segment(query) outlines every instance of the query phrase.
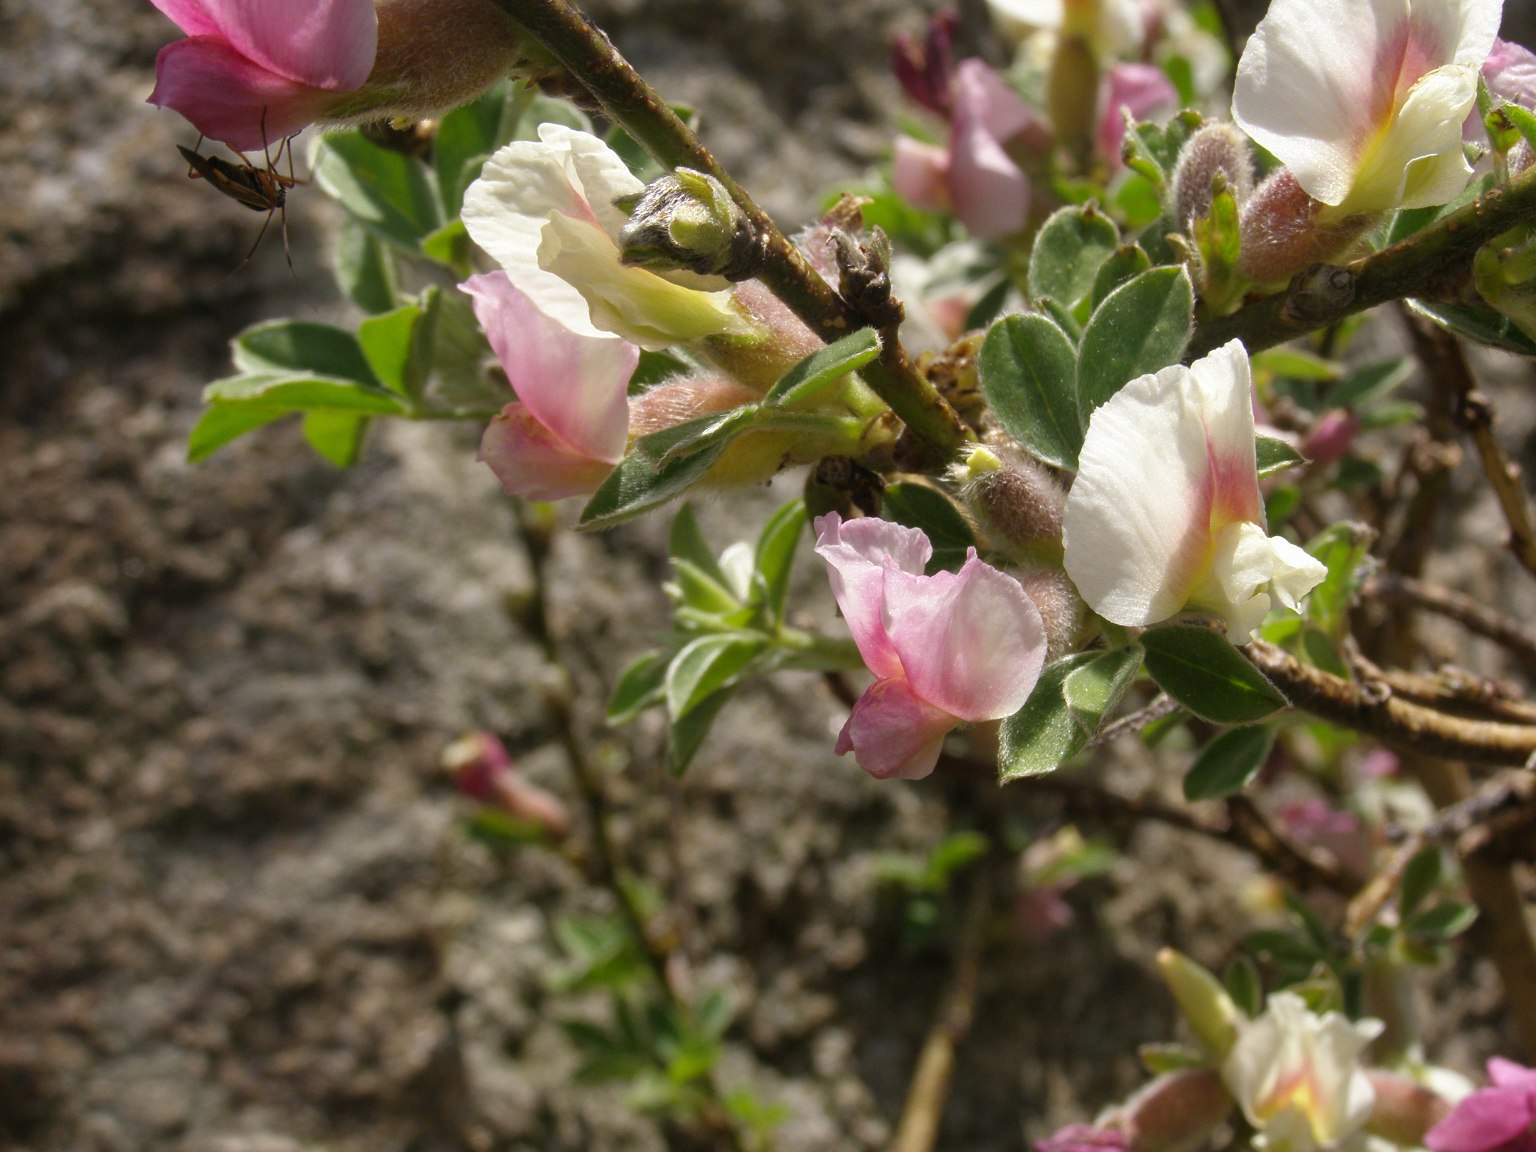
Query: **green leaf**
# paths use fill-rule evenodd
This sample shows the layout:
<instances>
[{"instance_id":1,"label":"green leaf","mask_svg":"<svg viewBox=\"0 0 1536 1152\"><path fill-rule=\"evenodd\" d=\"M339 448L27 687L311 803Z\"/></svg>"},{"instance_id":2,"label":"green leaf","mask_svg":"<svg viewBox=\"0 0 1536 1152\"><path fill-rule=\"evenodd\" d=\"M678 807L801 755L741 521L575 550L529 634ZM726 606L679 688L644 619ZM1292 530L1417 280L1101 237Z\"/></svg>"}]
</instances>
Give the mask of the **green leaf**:
<instances>
[{"instance_id":1,"label":"green leaf","mask_svg":"<svg viewBox=\"0 0 1536 1152\"><path fill-rule=\"evenodd\" d=\"M1060 209L1047 219L1037 235L1030 258L1027 283L1031 300L1049 297L1071 310L1089 295L1100 267L1115 251L1119 244L1119 233L1113 221L1096 206L1091 205L1081 208L1069 207Z\"/></svg>"},{"instance_id":2,"label":"green leaf","mask_svg":"<svg viewBox=\"0 0 1536 1152\"><path fill-rule=\"evenodd\" d=\"M1465 932L1477 919L1478 911L1475 905L1458 901L1447 900L1435 905L1416 915L1403 928L1408 935L1436 941L1447 941Z\"/></svg>"},{"instance_id":3,"label":"green leaf","mask_svg":"<svg viewBox=\"0 0 1536 1152\"><path fill-rule=\"evenodd\" d=\"M1345 521L1329 527L1308 543L1307 551L1327 568L1323 581L1308 596L1305 615L1329 636L1342 640L1349 630L1348 613L1358 585L1361 566L1366 563L1376 533L1365 525Z\"/></svg>"},{"instance_id":4,"label":"green leaf","mask_svg":"<svg viewBox=\"0 0 1536 1152\"><path fill-rule=\"evenodd\" d=\"M1431 302L1418 299L1409 299L1404 302L1409 311L1427 319L1453 334L1527 357L1536 356L1536 343L1526 336L1505 315L1480 306L1461 306Z\"/></svg>"},{"instance_id":5,"label":"green leaf","mask_svg":"<svg viewBox=\"0 0 1536 1152\"><path fill-rule=\"evenodd\" d=\"M359 325L357 339L372 375L388 389L414 402L419 401L425 382L413 356L416 343L417 327L423 313L418 305L408 304L391 311L364 319Z\"/></svg>"},{"instance_id":6,"label":"green leaf","mask_svg":"<svg viewBox=\"0 0 1536 1152\"><path fill-rule=\"evenodd\" d=\"M897 482L887 486L883 491L882 511L886 518L904 526L917 528L925 533L933 547L933 555L928 566L929 575L938 570L954 570L964 562L969 548L975 545L975 538L969 523L948 497L934 488L918 482Z\"/></svg>"},{"instance_id":7,"label":"green leaf","mask_svg":"<svg viewBox=\"0 0 1536 1152\"><path fill-rule=\"evenodd\" d=\"M1060 660L1045 668L1034 690L1022 709L1004 720L1001 727L999 759L1000 782L1047 773L1055 770L1087 745L1088 736L1073 715L1065 697L1065 682L1073 672L1095 659L1094 654L1078 654Z\"/></svg>"},{"instance_id":8,"label":"green leaf","mask_svg":"<svg viewBox=\"0 0 1536 1152\"><path fill-rule=\"evenodd\" d=\"M773 385L762 402L765 407L793 407L815 401L821 392L849 373L858 370L874 360L880 354L880 338L874 329L862 328L803 359Z\"/></svg>"},{"instance_id":9,"label":"green leaf","mask_svg":"<svg viewBox=\"0 0 1536 1152\"><path fill-rule=\"evenodd\" d=\"M1137 243L1123 244L1101 265L1095 277L1091 295L1092 304L1095 308L1116 289L1136 276L1150 269L1152 262L1146 252Z\"/></svg>"},{"instance_id":10,"label":"green leaf","mask_svg":"<svg viewBox=\"0 0 1536 1152\"><path fill-rule=\"evenodd\" d=\"M465 189L479 175L485 159L500 145L503 114L509 99L510 85L504 82L494 86L479 97L446 113L439 120L433 143L432 160L440 198L447 216L451 218L459 215Z\"/></svg>"},{"instance_id":11,"label":"green leaf","mask_svg":"<svg viewBox=\"0 0 1536 1152\"><path fill-rule=\"evenodd\" d=\"M393 257L379 240L367 229L352 219L343 220L333 257L333 272L342 291L365 312L378 313L387 311L395 306L397 277Z\"/></svg>"},{"instance_id":12,"label":"green leaf","mask_svg":"<svg viewBox=\"0 0 1536 1152\"><path fill-rule=\"evenodd\" d=\"M1414 855L1405 868L1400 884L1397 903L1400 921L1405 922L1411 919L1425 900L1440 884L1442 873L1442 857L1438 847L1427 847Z\"/></svg>"},{"instance_id":13,"label":"green leaf","mask_svg":"<svg viewBox=\"0 0 1536 1152\"><path fill-rule=\"evenodd\" d=\"M1063 685L1063 697L1075 722L1090 737L1098 732L1106 716L1116 708L1134 681L1141 664L1142 652L1138 645L1096 654L1090 662L1070 672Z\"/></svg>"},{"instance_id":14,"label":"green leaf","mask_svg":"<svg viewBox=\"0 0 1536 1152\"><path fill-rule=\"evenodd\" d=\"M1243 284L1236 272L1241 246L1238 205L1231 189L1225 188L1213 196L1207 214L1193 222L1190 230L1197 254L1202 296L1205 300L1233 301L1240 295Z\"/></svg>"},{"instance_id":15,"label":"green leaf","mask_svg":"<svg viewBox=\"0 0 1536 1152\"><path fill-rule=\"evenodd\" d=\"M729 582L720 568L713 551L703 534L692 504L685 504L678 510L669 529L668 554L674 560L688 561L722 587L729 587Z\"/></svg>"},{"instance_id":16,"label":"green leaf","mask_svg":"<svg viewBox=\"0 0 1536 1152\"><path fill-rule=\"evenodd\" d=\"M351 379L338 379L307 374L286 374L273 372L238 376L214 382L204 388L203 399L206 404L236 404L288 411L316 410L365 414L399 415L404 411L399 398L382 388L363 384Z\"/></svg>"},{"instance_id":17,"label":"green leaf","mask_svg":"<svg viewBox=\"0 0 1536 1152\"><path fill-rule=\"evenodd\" d=\"M669 715L675 724L707 698L728 685L766 648L766 639L757 633L726 633L700 637L686 645L672 660L665 677L664 688Z\"/></svg>"},{"instance_id":18,"label":"green leaf","mask_svg":"<svg viewBox=\"0 0 1536 1152\"><path fill-rule=\"evenodd\" d=\"M1406 356L1363 366L1350 373L1329 397L1329 406L1358 410L1372 405L1384 399L1409 379L1415 365Z\"/></svg>"},{"instance_id":19,"label":"green leaf","mask_svg":"<svg viewBox=\"0 0 1536 1152\"><path fill-rule=\"evenodd\" d=\"M1071 340L1052 320L1038 313L1006 317L991 328L983 343L978 362L980 386L1003 430L1041 459L1064 468L1075 468L1083 437L1076 399L1077 353Z\"/></svg>"},{"instance_id":20,"label":"green leaf","mask_svg":"<svg viewBox=\"0 0 1536 1152\"><path fill-rule=\"evenodd\" d=\"M1220 799L1242 791L1264 765L1274 741L1274 729L1266 725L1254 725L1236 728L1219 735L1204 748L1196 762L1185 775L1183 785L1185 798L1190 801Z\"/></svg>"},{"instance_id":21,"label":"green leaf","mask_svg":"<svg viewBox=\"0 0 1536 1152\"><path fill-rule=\"evenodd\" d=\"M261 323L246 329L232 342L233 362L242 373L251 374L299 372L346 379L372 384L377 382L353 333L335 326L314 322L291 320L277 320Z\"/></svg>"},{"instance_id":22,"label":"green leaf","mask_svg":"<svg viewBox=\"0 0 1536 1152\"><path fill-rule=\"evenodd\" d=\"M1250 1017L1257 1016L1262 1009L1263 987L1257 968L1247 956L1239 955L1226 967L1223 983L1229 995L1238 1008Z\"/></svg>"},{"instance_id":23,"label":"green leaf","mask_svg":"<svg viewBox=\"0 0 1536 1152\"><path fill-rule=\"evenodd\" d=\"M1329 382L1339 380L1342 374L1341 366L1332 361L1301 349L1280 346L1255 353L1251 358L1251 365L1255 376L1267 373L1272 376L1316 382Z\"/></svg>"},{"instance_id":24,"label":"green leaf","mask_svg":"<svg viewBox=\"0 0 1536 1152\"><path fill-rule=\"evenodd\" d=\"M583 530L608 527L660 505L682 494L704 477L730 443L757 415L753 409L738 409L727 417L707 416L642 437L585 506L577 524Z\"/></svg>"},{"instance_id":25,"label":"green leaf","mask_svg":"<svg viewBox=\"0 0 1536 1152\"><path fill-rule=\"evenodd\" d=\"M432 261L443 265L462 277L467 277L474 272L471 241L462 220L454 219L422 237L420 244L422 254Z\"/></svg>"},{"instance_id":26,"label":"green leaf","mask_svg":"<svg viewBox=\"0 0 1536 1152\"><path fill-rule=\"evenodd\" d=\"M675 580L671 586L681 605L691 610L695 618L712 619L738 612L743 606L728 586L716 580L688 560L672 557Z\"/></svg>"},{"instance_id":27,"label":"green leaf","mask_svg":"<svg viewBox=\"0 0 1536 1152\"><path fill-rule=\"evenodd\" d=\"M1129 381L1178 362L1193 330L1193 288L1184 267L1156 267L1130 280L1110 294L1089 319L1080 346L1078 368L1078 406L1081 423L1086 428L1090 414Z\"/></svg>"},{"instance_id":28,"label":"green leaf","mask_svg":"<svg viewBox=\"0 0 1536 1152\"><path fill-rule=\"evenodd\" d=\"M1305 464L1308 460L1298 450L1284 440L1259 434L1256 439L1257 475L1262 478Z\"/></svg>"},{"instance_id":29,"label":"green leaf","mask_svg":"<svg viewBox=\"0 0 1536 1152\"><path fill-rule=\"evenodd\" d=\"M775 630L783 625L793 561L805 530L808 514L803 500L795 500L781 507L772 515L759 536L755 552L755 570L760 580L768 625Z\"/></svg>"},{"instance_id":30,"label":"green leaf","mask_svg":"<svg viewBox=\"0 0 1536 1152\"><path fill-rule=\"evenodd\" d=\"M360 453L369 418L345 413L321 411L309 411L304 414L303 429L307 441L318 454L339 468L347 468L354 464Z\"/></svg>"},{"instance_id":31,"label":"green leaf","mask_svg":"<svg viewBox=\"0 0 1536 1152\"><path fill-rule=\"evenodd\" d=\"M324 134L315 155L314 180L344 207L353 218L384 240L411 254L419 253L421 239L437 229L445 222L434 187L424 167L413 158L375 145L354 130Z\"/></svg>"},{"instance_id":32,"label":"green leaf","mask_svg":"<svg viewBox=\"0 0 1536 1152\"><path fill-rule=\"evenodd\" d=\"M626 724L644 711L665 702L664 683L672 654L664 651L650 651L633 661L621 674L607 705L606 718L610 725Z\"/></svg>"},{"instance_id":33,"label":"green leaf","mask_svg":"<svg viewBox=\"0 0 1536 1152\"><path fill-rule=\"evenodd\" d=\"M1147 671L1165 692L1195 715L1217 724L1250 724L1288 705L1284 696L1245 658L1221 636L1209 628L1187 625L1167 625L1147 631L1141 636Z\"/></svg>"},{"instance_id":34,"label":"green leaf","mask_svg":"<svg viewBox=\"0 0 1536 1152\"><path fill-rule=\"evenodd\" d=\"M709 733L718 714L735 693L735 686L730 686L717 692L695 705L686 716L670 725L668 732L668 764L670 773L678 777L684 773Z\"/></svg>"},{"instance_id":35,"label":"green leaf","mask_svg":"<svg viewBox=\"0 0 1536 1152\"><path fill-rule=\"evenodd\" d=\"M460 291L427 287L418 301L424 315L415 332L412 356L413 369L427 376L426 393L434 406L498 411L512 398L504 375L487 371L494 355L474 315L469 297Z\"/></svg>"},{"instance_id":36,"label":"green leaf","mask_svg":"<svg viewBox=\"0 0 1536 1152\"><path fill-rule=\"evenodd\" d=\"M220 448L247 433L262 427L288 414L290 410L282 408L264 408L241 405L213 404L205 409L189 435L187 450L188 463L199 463Z\"/></svg>"}]
</instances>

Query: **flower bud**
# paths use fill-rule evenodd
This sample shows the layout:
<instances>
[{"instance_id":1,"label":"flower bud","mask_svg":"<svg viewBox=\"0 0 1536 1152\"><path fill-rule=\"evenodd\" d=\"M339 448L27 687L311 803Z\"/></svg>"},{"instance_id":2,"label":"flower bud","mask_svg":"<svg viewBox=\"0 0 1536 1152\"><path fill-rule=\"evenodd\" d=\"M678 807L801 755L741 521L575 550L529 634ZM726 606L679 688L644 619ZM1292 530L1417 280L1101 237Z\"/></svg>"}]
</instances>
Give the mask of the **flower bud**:
<instances>
[{"instance_id":1,"label":"flower bud","mask_svg":"<svg viewBox=\"0 0 1536 1152\"><path fill-rule=\"evenodd\" d=\"M1049 471L1021 450L1008 446L972 445L955 469L955 478L962 486L962 498L992 542L1020 559L1059 567L1062 557L1062 514L1067 494Z\"/></svg>"},{"instance_id":2,"label":"flower bud","mask_svg":"<svg viewBox=\"0 0 1536 1152\"><path fill-rule=\"evenodd\" d=\"M1116 1110L1116 1118L1126 1134L1132 1152L1189 1152L1205 1143L1213 1130L1227 1119L1235 1104L1215 1069L1203 1068L1178 1071L1159 1076L1139 1091Z\"/></svg>"},{"instance_id":3,"label":"flower bud","mask_svg":"<svg viewBox=\"0 0 1536 1152\"><path fill-rule=\"evenodd\" d=\"M1172 179L1172 195L1175 219L1179 228L1188 228L1191 222L1207 215L1210 210L1215 180L1220 176L1240 208L1253 192L1253 162L1247 139L1235 126L1222 122L1205 125L1193 134L1180 152Z\"/></svg>"},{"instance_id":4,"label":"flower bud","mask_svg":"<svg viewBox=\"0 0 1536 1152\"><path fill-rule=\"evenodd\" d=\"M1188 957L1170 948L1164 948L1158 953L1157 962L1161 973L1187 1021L1202 1044L1217 1061L1224 1059L1237 1038L1238 1026L1245 1017L1222 985L1211 972Z\"/></svg>"},{"instance_id":5,"label":"flower bud","mask_svg":"<svg viewBox=\"0 0 1536 1152\"><path fill-rule=\"evenodd\" d=\"M916 103L942 117L948 118L951 110L951 92L955 67L953 47L960 16L952 10L934 15L928 26L923 43L919 44L912 36L900 35L893 39L891 58L892 70L906 95Z\"/></svg>"},{"instance_id":6,"label":"flower bud","mask_svg":"<svg viewBox=\"0 0 1536 1152\"><path fill-rule=\"evenodd\" d=\"M569 834L571 823L568 809L558 797L524 780L516 773L510 755L500 739L490 732L479 731L457 740L442 753L441 762L460 792L483 805L497 809L517 820L533 825L550 836L559 838Z\"/></svg>"},{"instance_id":7,"label":"flower bud","mask_svg":"<svg viewBox=\"0 0 1536 1152\"><path fill-rule=\"evenodd\" d=\"M1374 1091L1374 1105L1365 1126L1367 1132L1406 1147L1418 1147L1423 1145L1425 1133L1451 1111L1450 1103L1430 1088L1406 1076L1380 1070L1368 1070L1365 1074Z\"/></svg>"},{"instance_id":8,"label":"flower bud","mask_svg":"<svg viewBox=\"0 0 1536 1152\"><path fill-rule=\"evenodd\" d=\"M1089 40L1086 36L1068 34L1064 32L1058 38L1048 80L1047 101L1049 116L1058 138L1080 161L1085 161L1092 151L1096 135L1100 80L1099 61Z\"/></svg>"},{"instance_id":9,"label":"flower bud","mask_svg":"<svg viewBox=\"0 0 1536 1152\"><path fill-rule=\"evenodd\" d=\"M1082 625L1084 605L1074 586L1062 571L1052 568L1039 568L1012 573L1034 602L1042 620L1047 640L1047 662L1054 661L1068 655L1072 650Z\"/></svg>"},{"instance_id":10,"label":"flower bud","mask_svg":"<svg viewBox=\"0 0 1536 1152\"><path fill-rule=\"evenodd\" d=\"M1363 233L1374 217L1365 213L1326 223L1320 218L1327 207L1309 196L1287 169L1279 169L1258 186L1244 204L1241 217L1241 252L1238 269L1248 280L1261 285L1283 284L1307 267L1334 257Z\"/></svg>"},{"instance_id":11,"label":"flower bud","mask_svg":"<svg viewBox=\"0 0 1536 1152\"><path fill-rule=\"evenodd\" d=\"M649 185L637 199L619 204L631 214L620 235L623 263L659 270L684 269L704 275L720 275L731 281L747 280L755 271L761 252L758 233L723 185L715 177L683 167Z\"/></svg>"},{"instance_id":12,"label":"flower bud","mask_svg":"<svg viewBox=\"0 0 1536 1152\"><path fill-rule=\"evenodd\" d=\"M1314 465L1325 467L1341 460L1348 454L1360 429L1359 419L1346 409L1330 409L1318 417L1306 434L1301 445L1301 451Z\"/></svg>"}]
</instances>

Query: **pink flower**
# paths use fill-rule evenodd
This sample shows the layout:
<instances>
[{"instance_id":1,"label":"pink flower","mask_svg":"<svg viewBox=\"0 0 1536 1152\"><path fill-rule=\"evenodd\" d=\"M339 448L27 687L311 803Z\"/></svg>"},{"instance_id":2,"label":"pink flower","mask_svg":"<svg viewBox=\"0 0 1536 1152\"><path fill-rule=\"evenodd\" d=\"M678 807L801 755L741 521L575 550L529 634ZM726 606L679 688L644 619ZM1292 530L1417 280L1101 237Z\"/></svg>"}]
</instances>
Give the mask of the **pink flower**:
<instances>
[{"instance_id":1,"label":"pink flower","mask_svg":"<svg viewBox=\"0 0 1536 1152\"><path fill-rule=\"evenodd\" d=\"M1130 1144L1125 1133L1115 1128L1099 1128L1084 1124L1070 1124L1042 1140L1035 1141L1035 1152L1129 1152Z\"/></svg>"},{"instance_id":2,"label":"pink flower","mask_svg":"<svg viewBox=\"0 0 1536 1152\"><path fill-rule=\"evenodd\" d=\"M1448 1116L1425 1133L1424 1144L1432 1152L1536 1152L1536 1069L1526 1068L1505 1059L1493 1058L1487 1064L1490 1087L1474 1092L1459 1102Z\"/></svg>"},{"instance_id":3,"label":"pink flower","mask_svg":"<svg viewBox=\"0 0 1536 1152\"><path fill-rule=\"evenodd\" d=\"M1096 143L1099 154L1115 171L1123 166L1121 153L1126 127L1125 113L1129 113L1133 121L1144 121L1161 112L1172 113L1178 107L1178 93L1161 69L1153 65L1136 63L1117 63L1109 69L1104 81Z\"/></svg>"},{"instance_id":4,"label":"pink flower","mask_svg":"<svg viewBox=\"0 0 1536 1152\"><path fill-rule=\"evenodd\" d=\"M935 767L945 734L961 723L1000 719L1022 708L1037 680L1044 660L1046 639L1041 616L1018 581L978 559L973 548L959 573L923 574L933 549L923 532L870 517L846 523L834 512L816 520L817 552L828 565L833 592L862 658L877 680L856 703L835 747L839 756L853 750L860 765L876 778L922 778Z\"/></svg>"},{"instance_id":5,"label":"pink flower","mask_svg":"<svg viewBox=\"0 0 1536 1152\"><path fill-rule=\"evenodd\" d=\"M472 297L474 310L518 398L493 419L482 438L479 459L489 465L508 492L542 501L593 492L624 454L628 432L627 383L638 362L639 349L618 337L575 334L540 311L526 294L514 286L504 271L474 276L459 287Z\"/></svg>"},{"instance_id":6,"label":"pink flower","mask_svg":"<svg viewBox=\"0 0 1536 1152\"><path fill-rule=\"evenodd\" d=\"M1009 154L1008 146L1040 120L997 72L979 59L966 59L956 67L951 95L950 141L946 150L903 137L896 141L893 175L894 188L914 205L931 210L951 210L972 235L984 239L1002 238L1022 228L1027 218L1030 190L1030 179Z\"/></svg>"},{"instance_id":7,"label":"pink flower","mask_svg":"<svg viewBox=\"0 0 1536 1152\"><path fill-rule=\"evenodd\" d=\"M477 731L456 741L445 750L442 761L460 792L480 804L499 809L517 820L536 825L551 836L562 837L569 833L571 822L568 810L560 798L518 776L508 750L498 737L487 731Z\"/></svg>"},{"instance_id":8,"label":"pink flower","mask_svg":"<svg viewBox=\"0 0 1536 1152\"><path fill-rule=\"evenodd\" d=\"M147 101L157 106L174 108L207 137L222 141L238 152L255 151L293 135L309 124L340 109L338 96L362 87L373 66L377 45L377 13L371 0L151 0L188 35L160 50L156 61L156 87Z\"/></svg>"}]
</instances>

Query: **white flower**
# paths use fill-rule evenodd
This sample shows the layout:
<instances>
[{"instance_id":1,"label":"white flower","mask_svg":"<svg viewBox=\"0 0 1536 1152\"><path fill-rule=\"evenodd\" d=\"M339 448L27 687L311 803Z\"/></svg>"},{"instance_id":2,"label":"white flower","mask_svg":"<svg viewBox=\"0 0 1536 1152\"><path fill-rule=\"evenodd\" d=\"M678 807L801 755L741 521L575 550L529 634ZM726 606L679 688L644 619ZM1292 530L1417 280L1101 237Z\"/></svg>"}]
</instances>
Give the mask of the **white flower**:
<instances>
[{"instance_id":1,"label":"white flower","mask_svg":"<svg viewBox=\"0 0 1536 1152\"><path fill-rule=\"evenodd\" d=\"M542 124L539 141L515 141L498 150L466 193L462 217L471 238L507 271L515 285L544 312L578 335L614 334L651 349L725 333L748 335L754 328L732 305L726 281L681 271L662 274L621 264L618 238L628 216L614 203L645 188L602 139L561 125Z\"/></svg>"},{"instance_id":2,"label":"white flower","mask_svg":"<svg viewBox=\"0 0 1536 1152\"><path fill-rule=\"evenodd\" d=\"M1309 1011L1299 996L1279 991L1269 997L1264 1014L1240 1027L1238 1038L1222 1063L1221 1076L1249 1122L1259 1131L1258 1146L1277 1152L1310 1152L1314 1149L1335 1147L1361 1131L1372 1110L1375 1094L1358 1060L1363 1050L1383 1029L1381 1021L1369 1019L1353 1023L1334 1011L1318 1016Z\"/></svg>"},{"instance_id":3,"label":"white flower","mask_svg":"<svg viewBox=\"0 0 1536 1152\"><path fill-rule=\"evenodd\" d=\"M1335 216L1444 204L1462 192L1470 174L1461 146L1461 125L1475 101L1478 71L1493 46L1502 0L1276 0L1246 45L1238 67L1232 111L1238 125L1285 164L1311 198L1335 208Z\"/></svg>"},{"instance_id":4,"label":"white flower","mask_svg":"<svg viewBox=\"0 0 1536 1152\"><path fill-rule=\"evenodd\" d=\"M1263 503L1257 480L1249 361L1241 343L1233 341L1188 367L1175 365L1132 381L1093 413L1079 457L1079 473L1068 496L1063 521L1066 571L1089 606L1108 620L1125 626L1144 626L1164 620L1188 606L1220 615L1235 641L1245 642L1264 620L1274 598L1291 609L1327 575L1324 566L1293 543L1265 533Z\"/></svg>"}]
</instances>

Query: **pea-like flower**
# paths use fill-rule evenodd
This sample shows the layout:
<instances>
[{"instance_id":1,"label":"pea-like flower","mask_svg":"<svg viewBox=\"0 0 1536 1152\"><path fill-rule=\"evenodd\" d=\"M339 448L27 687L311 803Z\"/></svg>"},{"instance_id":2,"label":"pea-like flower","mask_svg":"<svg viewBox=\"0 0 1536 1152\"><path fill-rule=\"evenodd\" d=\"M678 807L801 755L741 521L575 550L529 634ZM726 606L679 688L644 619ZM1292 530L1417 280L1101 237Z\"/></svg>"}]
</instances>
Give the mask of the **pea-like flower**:
<instances>
[{"instance_id":1,"label":"pea-like flower","mask_svg":"<svg viewBox=\"0 0 1536 1152\"><path fill-rule=\"evenodd\" d=\"M853 751L861 767L877 778L922 778L935 768L945 734L961 723L1001 719L1023 707L1039 676L1046 651L1046 633L1039 612L1017 580L980 560L972 549L960 571L923 574L933 548L923 532L870 517L845 523L837 513L818 518L816 551L827 564L833 592L860 654L876 680L857 702L837 741L838 755Z\"/></svg>"},{"instance_id":2,"label":"pea-like flower","mask_svg":"<svg viewBox=\"0 0 1536 1152\"><path fill-rule=\"evenodd\" d=\"M1342 1141L1360 1131L1370 1116L1376 1095L1358 1057L1383 1028L1379 1020L1350 1021L1334 1011L1319 1016L1311 1012L1299 996L1285 991L1270 996L1263 1014L1240 1025L1237 1039L1221 1064L1221 1077L1247 1119L1260 1132L1255 1144L1271 1152L1304 1152L1338 1147Z\"/></svg>"},{"instance_id":3,"label":"pea-like flower","mask_svg":"<svg viewBox=\"0 0 1536 1152\"><path fill-rule=\"evenodd\" d=\"M1461 125L1475 103L1478 72L1493 45L1501 14L1502 0L1276 0L1246 45L1237 70L1232 111L1237 125L1282 161L1306 193L1338 217L1447 203L1463 190L1471 173L1461 147Z\"/></svg>"},{"instance_id":4,"label":"pea-like flower","mask_svg":"<svg viewBox=\"0 0 1536 1152\"><path fill-rule=\"evenodd\" d=\"M734 306L725 280L684 271L658 272L621 263L620 237L629 216L616 202L640 195L645 187L605 142L590 134L554 124L542 124L537 141L515 141L498 150L466 193L461 217L471 237L510 274L519 288L545 312L572 332L589 337L611 332L643 347L656 348L722 334L751 335L756 329Z\"/></svg>"},{"instance_id":5,"label":"pea-like flower","mask_svg":"<svg viewBox=\"0 0 1536 1152\"><path fill-rule=\"evenodd\" d=\"M1258 486L1249 358L1240 342L1233 341L1189 366L1175 365L1131 381L1092 414L1079 459L1079 472L1068 495L1063 520L1066 571L1091 609L1108 620L1126 626L1145 626L1167 619L1188 606L1221 616L1234 640L1246 641L1262 622L1274 599L1291 609L1327 575L1324 566L1296 545L1266 533L1263 500Z\"/></svg>"},{"instance_id":6,"label":"pea-like flower","mask_svg":"<svg viewBox=\"0 0 1536 1152\"><path fill-rule=\"evenodd\" d=\"M314 121L335 115L346 104L346 95L363 86L374 64L378 37L378 16L372 0L151 0L188 35L160 49L156 62L156 86L148 100L159 107L172 107L205 135L240 151L256 151L289 137Z\"/></svg>"},{"instance_id":7,"label":"pea-like flower","mask_svg":"<svg viewBox=\"0 0 1536 1152\"><path fill-rule=\"evenodd\" d=\"M1526 1068L1502 1058L1492 1058L1487 1065L1489 1087L1474 1092L1462 1099L1447 1116L1425 1134L1424 1145L1432 1152L1536 1152L1536 1069Z\"/></svg>"},{"instance_id":8,"label":"pea-like flower","mask_svg":"<svg viewBox=\"0 0 1536 1152\"><path fill-rule=\"evenodd\" d=\"M473 308L517 396L491 421L482 438L479 458L489 466L509 493L543 501L594 492L625 453L629 417L625 390L640 355L636 346L610 335L573 333L545 314L502 271L474 276L460 287L472 297Z\"/></svg>"}]
</instances>

